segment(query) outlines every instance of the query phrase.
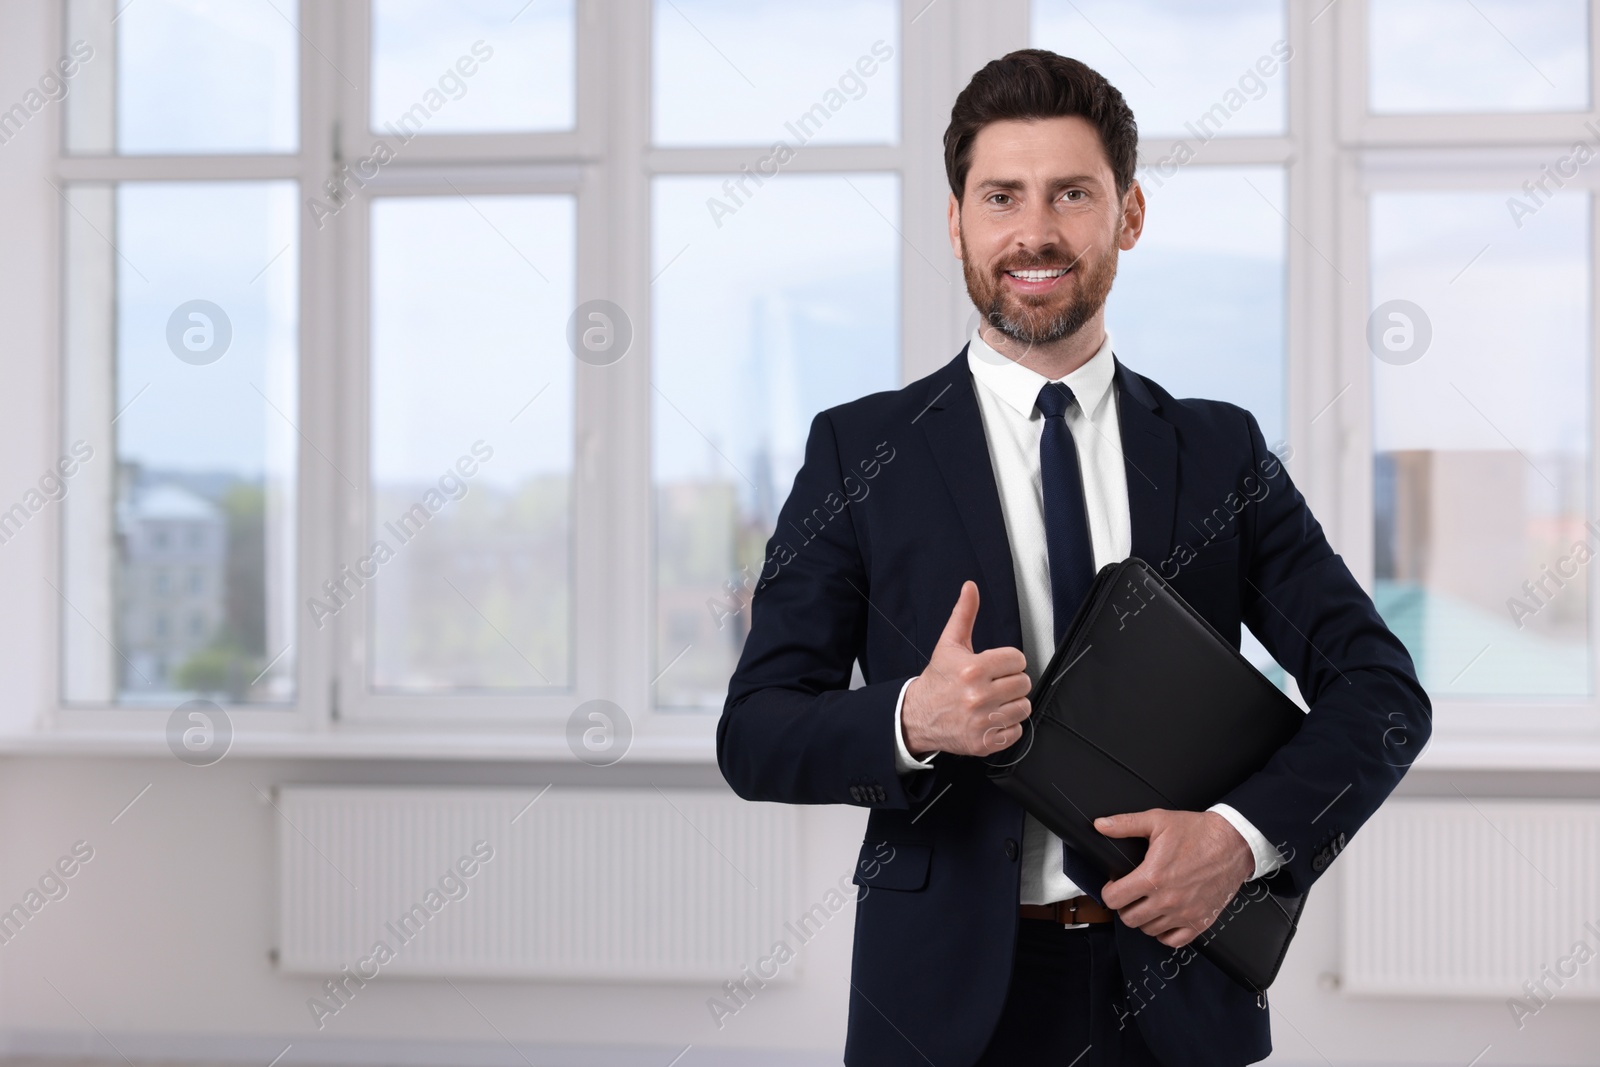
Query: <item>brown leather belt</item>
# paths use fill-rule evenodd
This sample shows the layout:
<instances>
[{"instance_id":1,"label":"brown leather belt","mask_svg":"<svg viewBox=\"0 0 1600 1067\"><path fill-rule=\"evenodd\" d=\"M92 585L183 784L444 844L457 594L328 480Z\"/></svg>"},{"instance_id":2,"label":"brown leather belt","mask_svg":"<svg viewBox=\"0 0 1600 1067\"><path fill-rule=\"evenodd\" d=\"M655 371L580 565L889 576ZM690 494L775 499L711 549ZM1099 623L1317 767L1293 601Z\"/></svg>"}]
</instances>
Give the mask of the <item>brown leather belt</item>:
<instances>
[{"instance_id":1,"label":"brown leather belt","mask_svg":"<svg viewBox=\"0 0 1600 1067\"><path fill-rule=\"evenodd\" d=\"M1043 919L1063 924L1110 923L1115 913L1086 895L1079 895L1069 899L1046 904L1019 904L1021 918Z\"/></svg>"}]
</instances>

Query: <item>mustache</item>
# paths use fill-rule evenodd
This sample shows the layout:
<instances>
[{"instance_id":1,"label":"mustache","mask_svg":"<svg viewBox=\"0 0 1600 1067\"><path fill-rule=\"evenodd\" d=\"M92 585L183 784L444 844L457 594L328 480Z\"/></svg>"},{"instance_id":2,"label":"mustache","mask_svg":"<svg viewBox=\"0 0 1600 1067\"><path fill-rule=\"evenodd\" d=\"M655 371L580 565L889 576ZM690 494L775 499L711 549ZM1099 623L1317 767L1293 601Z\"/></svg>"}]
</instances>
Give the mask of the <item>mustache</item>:
<instances>
[{"instance_id":1,"label":"mustache","mask_svg":"<svg viewBox=\"0 0 1600 1067\"><path fill-rule=\"evenodd\" d=\"M1069 261L1063 262L1057 260L1043 259L1024 261L1010 261L997 267L997 274L1015 270L1033 270L1072 269L1090 249L1087 248Z\"/></svg>"}]
</instances>

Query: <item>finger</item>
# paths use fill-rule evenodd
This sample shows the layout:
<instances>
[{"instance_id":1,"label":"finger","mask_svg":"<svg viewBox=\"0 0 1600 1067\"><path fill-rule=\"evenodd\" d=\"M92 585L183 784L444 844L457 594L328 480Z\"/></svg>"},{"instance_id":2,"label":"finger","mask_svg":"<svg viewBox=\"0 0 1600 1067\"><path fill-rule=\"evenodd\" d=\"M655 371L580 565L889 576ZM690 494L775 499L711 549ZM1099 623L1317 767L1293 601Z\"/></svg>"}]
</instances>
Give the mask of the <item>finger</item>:
<instances>
[{"instance_id":1,"label":"finger","mask_svg":"<svg viewBox=\"0 0 1600 1067\"><path fill-rule=\"evenodd\" d=\"M1155 935L1160 942L1168 947L1175 948L1180 948L1192 942L1196 935L1192 928L1180 927Z\"/></svg>"},{"instance_id":2,"label":"finger","mask_svg":"<svg viewBox=\"0 0 1600 1067\"><path fill-rule=\"evenodd\" d=\"M1159 809L1149 809L1144 811L1101 817L1094 820L1094 828L1104 836L1116 838L1139 837L1149 838L1154 836L1160 825L1164 813Z\"/></svg>"},{"instance_id":3,"label":"finger","mask_svg":"<svg viewBox=\"0 0 1600 1067\"><path fill-rule=\"evenodd\" d=\"M1032 684L1027 675L1023 674L1014 674L992 679L993 692L995 697L1002 702L1028 696L1032 690Z\"/></svg>"},{"instance_id":4,"label":"finger","mask_svg":"<svg viewBox=\"0 0 1600 1067\"><path fill-rule=\"evenodd\" d=\"M1004 646L985 650L977 654L979 660L983 665L989 678L998 678L1016 675L1026 676L1026 655L1019 649L1008 646Z\"/></svg>"},{"instance_id":5,"label":"finger","mask_svg":"<svg viewBox=\"0 0 1600 1067\"><path fill-rule=\"evenodd\" d=\"M978 610L979 600L978 588L975 582L968 580L963 583L958 598L940 638L940 643L950 643L968 651L972 651L972 632Z\"/></svg>"},{"instance_id":6,"label":"finger","mask_svg":"<svg viewBox=\"0 0 1600 1067\"><path fill-rule=\"evenodd\" d=\"M1015 705L1020 701L1027 701L1032 688L1013 679L1000 679L989 683L983 688L979 707L987 707L986 715L992 721L999 721L995 714L1002 708ZM1009 721L1017 721L1026 715L1020 715Z\"/></svg>"},{"instance_id":7,"label":"finger","mask_svg":"<svg viewBox=\"0 0 1600 1067\"><path fill-rule=\"evenodd\" d=\"M1116 909L1118 915L1126 925L1137 928L1145 929L1153 924L1159 924L1157 932L1171 927L1176 924L1168 918L1161 907L1147 897L1140 897L1130 904Z\"/></svg>"},{"instance_id":8,"label":"finger","mask_svg":"<svg viewBox=\"0 0 1600 1067\"><path fill-rule=\"evenodd\" d=\"M1131 874L1122 878L1107 881L1101 889L1101 900L1107 907L1120 912L1124 909L1132 906L1146 896L1149 887L1141 881L1136 881Z\"/></svg>"},{"instance_id":9,"label":"finger","mask_svg":"<svg viewBox=\"0 0 1600 1067\"><path fill-rule=\"evenodd\" d=\"M988 718L992 723L1005 726L1018 725L1031 715L1031 705L1028 698L1024 697L1005 702L989 713Z\"/></svg>"},{"instance_id":10,"label":"finger","mask_svg":"<svg viewBox=\"0 0 1600 1067\"><path fill-rule=\"evenodd\" d=\"M1019 723L987 727L983 732L980 744L981 751L986 752L998 751L1005 748L1019 740L1022 734L1022 728Z\"/></svg>"}]
</instances>

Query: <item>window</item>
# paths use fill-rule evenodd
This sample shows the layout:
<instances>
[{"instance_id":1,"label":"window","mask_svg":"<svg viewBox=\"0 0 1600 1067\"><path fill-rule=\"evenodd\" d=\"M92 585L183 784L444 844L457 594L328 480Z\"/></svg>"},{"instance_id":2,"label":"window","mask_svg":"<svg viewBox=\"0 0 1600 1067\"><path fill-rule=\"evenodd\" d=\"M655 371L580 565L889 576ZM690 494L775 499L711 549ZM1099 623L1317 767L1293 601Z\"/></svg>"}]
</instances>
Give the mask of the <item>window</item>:
<instances>
[{"instance_id":1,"label":"window","mask_svg":"<svg viewBox=\"0 0 1600 1067\"><path fill-rule=\"evenodd\" d=\"M372 131L404 130L409 133L425 129L429 134L569 130L575 126L575 0L517 0L513 3L476 3L445 6L423 0L373 0L371 18L372 81L368 122Z\"/></svg>"},{"instance_id":2,"label":"window","mask_svg":"<svg viewBox=\"0 0 1600 1067\"><path fill-rule=\"evenodd\" d=\"M718 0L654 0L652 71L653 144L665 146L705 147L725 144L766 149L779 140L795 151L807 144L890 144L899 140L898 5L891 0L825 0L807 5L802 19L790 8L774 3L727 4Z\"/></svg>"},{"instance_id":3,"label":"window","mask_svg":"<svg viewBox=\"0 0 1600 1067\"><path fill-rule=\"evenodd\" d=\"M566 311L573 305L574 202L571 196L386 196L372 203L371 432L368 551L355 565L358 578L370 579L371 689L388 691L567 688L572 680L571 496L574 360L563 339Z\"/></svg>"},{"instance_id":4,"label":"window","mask_svg":"<svg viewBox=\"0 0 1600 1067\"><path fill-rule=\"evenodd\" d=\"M1198 145L1213 137L1286 133L1286 61L1289 57L1286 4L1281 0L1231 0L1223 3L1187 4L1164 0L1033 0L1031 43L1080 60L1104 75L1122 93L1137 118L1141 139L1188 137Z\"/></svg>"},{"instance_id":5,"label":"window","mask_svg":"<svg viewBox=\"0 0 1600 1067\"><path fill-rule=\"evenodd\" d=\"M730 219L716 220L707 206L719 204L731 176L672 176L657 178L654 189L654 391L652 457L655 471L657 618L655 685L658 706L719 709L749 625L748 608L778 513L802 461L812 414L827 407L897 385L899 345L892 309L897 305L899 241L884 219L899 215L896 181L886 174L805 175L769 178Z\"/></svg>"},{"instance_id":6,"label":"window","mask_svg":"<svg viewBox=\"0 0 1600 1067\"><path fill-rule=\"evenodd\" d=\"M298 345L296 193L292 181L125 181L66 186L67 300L65 375L69 384L63 446L86 441L102 459L85 463L65 504L63 659L65 699L80 704L172 704L204 694L249 703L283 703L294 699L294 614L290 598L295 570ZM228 570L231 581L213 583L211 618L228 621L173 642L164 623L151 630L142 620L172 589L169 568L199 565ZM123 590L115 607L103 590ZM153 584L139 575L157 567Z\"/></svg>"},{"instance_id":7,"label":"window","mask_svg":"<svg viewBox=\"0 0 1600 1067\"><path fill-rule=\"evenodd\" d=\"M1555 712L1589 709L1594 690L1588 559L1600 543L1591 531L1593 307L1592 194L1580 168L1600 147L1582 125L1592 114L1589 5L1577 2L1483 3L1460 8L1421 0L1374 0L1368 11L1369 67L1363 128L1377 144L1400 131L1472 146L1410 153L1373 149L1364 162L1367 227L1365 334L1371 393L1373 592L1380 611L1414 654L1422 681L1451 722L1482 708L1537 704ZM1567 719L1541 716L1521 723L1536 730Z\"/></svg>"},{"instance_id":8,"label":"window","mask_svg":"<svg viewBox=\"0 0 1600 1067\"><path fill-rule=\"evenodd\" d=\"M142 0L137 9L105 0L66 0L67 41L83 41L101 61L85 60L79 83L66 97L66 146L78 154L152 155L295 152L298 142L298 14L293 5L254 0L205 5L187 0Z\"/></svg>"},{"instance_id":9,"label":"window","mask_svg":"<svg viewBox=\"0 0 1600 1067\"><path fill-rule=\"evenodd\" d=\"M1581 0L1479 0L1467 5L1445 0L1374 0L1368 6L1369 102L1373 114L1578 111L1590 104L1588 4Z\"/></svg>"},{"instance_id":10,"label":"window","mask_svg":"<svg viewBox=\"0 0 1600 1067\"><path fill-rule=\"evenodd\" d=\"M208 698L253 721L340 733L339 722L429 732L510 725L555 735L592 699L621 708L635 737L704 756L748 627L752 584L817 410L922 376L956 355L973 315L945 237L941 140L952 98L981 61L1029 43L1074 55L1105 73L1136 110L1148 221L1138 248L1122 254L1107 317L1118 358L1178 394L1231 400L1253 411L1341 552L1413 654L1448 731L1496 727L1495 709L1540 709L1524 720L1596 728L1590 560L1600 549L1593 524L1593 194L1599 145L1589 5L1578 0L1354 0L1305 6L1276 0L1034 0L1030 5L824 0L801 15L774 0L682 0L297 3L63 0L63 51L75 59L52 181L61 223L61 448L79 461L60 506L60 722L159 721L186 699ZM982 47L961 28L982 21L994 31Z\"/></svg>"},{"instance_id":11,"label":"window","mask_svg":"<svg viewBox=\"0 0 1600 1067\"><path fill-rule=\"evenodd\" d=\"M796 20L784 5L656 0L653 29L653 142L678 148L673 169L692 173L656 174L651 185L651 461L654 485L654 654L651 676L653 703L663 709L719 710L749 626L748 607L776 518L801 462L812 415L822 409L900 383L900 199L898 174L875 167L867 153L838 150L826 171L799 173L790 166L810 146L893 145L900 137L899 10L893 2L827 2Z\"/></svg>"}]
</instances>

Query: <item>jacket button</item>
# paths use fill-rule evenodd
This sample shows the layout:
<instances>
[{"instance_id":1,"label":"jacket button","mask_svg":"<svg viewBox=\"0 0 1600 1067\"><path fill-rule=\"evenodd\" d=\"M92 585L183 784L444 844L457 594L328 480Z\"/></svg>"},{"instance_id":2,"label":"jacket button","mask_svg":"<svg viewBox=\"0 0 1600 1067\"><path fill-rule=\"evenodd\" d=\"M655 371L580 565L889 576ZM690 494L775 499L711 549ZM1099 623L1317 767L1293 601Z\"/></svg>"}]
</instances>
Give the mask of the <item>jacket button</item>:
<instances>
[{"instance_id":1,"label":"jacket button","mask_svg":"<svg viewBox=\"0 0 1600 1067\"><path fill-rule=\"evenodd\" d=\"M856 785L851 785L848 792L853 800L859 803L862 800L860 787Z\"/></svg>"},{"instance_id":2,"label":"jacket button","mask_svg":"<svg viewBox=\"0 0 1600 1067\"><path fill-rule=\"evenodd\" d=\"M1325 854L1319 853L1311 860L1311 866L1313 870L1320 873L1328 866L1328 860Z\"/></svg>"},{"instance_id":3,"label":"jacket button","mask_svg":"<svg viewBox=\"0 0 1600 1067\"><path fill-rule=\"evenodd\" d=\"M1346 836L1344 832L1342 832L1338 835L1337 842L1337 848L1342 849L1346 844Z\"/></svg>"},{"instance_id":4,"label":"jacket button","mask_svg":"<svg viewBox=\"0 0 1600 1067\"><path fill-rule=\"evenodd\" d=\"M1009 860L1016 860L1018 853L1018 847L1017 842L1013 839L1007 838L1004 844L1004 849L1006 856Z\"/></svg>"}]
</instances>

